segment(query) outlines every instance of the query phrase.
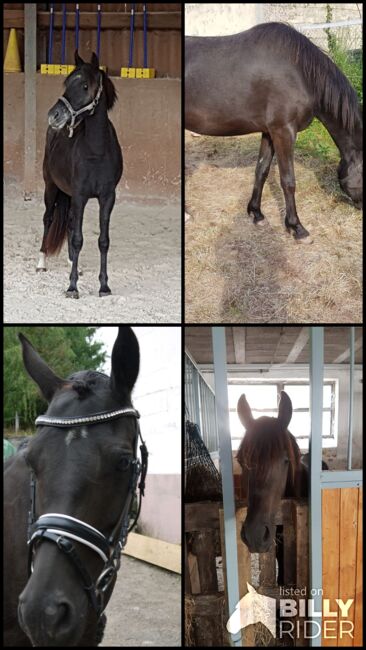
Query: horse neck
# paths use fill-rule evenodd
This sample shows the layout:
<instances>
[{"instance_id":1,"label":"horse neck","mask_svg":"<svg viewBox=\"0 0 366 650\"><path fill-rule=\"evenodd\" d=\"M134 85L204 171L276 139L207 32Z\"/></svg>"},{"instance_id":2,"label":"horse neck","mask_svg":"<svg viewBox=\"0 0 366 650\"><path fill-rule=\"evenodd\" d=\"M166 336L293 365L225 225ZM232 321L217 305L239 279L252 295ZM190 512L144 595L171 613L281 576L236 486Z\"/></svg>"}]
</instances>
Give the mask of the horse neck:
<instances>
[{"instance_id":1,"label":"horse neck","mask_svg":"<svg viewBox=\"0 0 366 650\"><path fill-rule=\"evenodd\" d=\"M316 115L324 125L328 131L339 150L342 157L348 160L353 151L362 149L362 125L359 117L355 117L355 127L352 133L347 129L342 126L341 121L329 113L322 112Z\"/></svg>"},{"instance_id":2,"label":"horse neck","mask_svg":"<svg viewBox=\"0 0 366 650\"><path fill-rule=\"evenodd\" d=\"M102 93L101 99L95 110L94 114L85 118L85 137L88 143L89 148L94 155L102 155L107 147L108 145L108 121L109 123L105 97Z\"/></svg>"}]
</instances>

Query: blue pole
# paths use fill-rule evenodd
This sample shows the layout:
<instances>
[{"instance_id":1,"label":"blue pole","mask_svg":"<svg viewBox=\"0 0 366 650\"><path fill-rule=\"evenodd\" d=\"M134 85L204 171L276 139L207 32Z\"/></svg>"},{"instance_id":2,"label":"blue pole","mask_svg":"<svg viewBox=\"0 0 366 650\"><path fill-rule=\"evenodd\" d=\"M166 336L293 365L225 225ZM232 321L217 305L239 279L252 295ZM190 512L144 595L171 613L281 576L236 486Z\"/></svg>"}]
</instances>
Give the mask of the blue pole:
<instances>
[{"instance_id":1,"label":"blue pole","mask_svg":"<svg viewBox=\"0 0 366 650\"><path fill-rule=\"evenodd\" d=\"M131 6L130 27L130 39L129 60L129 67L132 67L133 61L134 36L134 19L135 7L135 3L132 3Z\"/></svg>"},{"instance_id":2,"label":"blue pole","mask_svg":"<svg viewBox=\"0 0 366 650\"><path fill-rule=\"evenodd\" d=\"M53 3L51 3L50 6L50 18L49 35L49 39L48 60L48 64L51 64L52 62L53 39L53 31L54 13Z\"/></svg>"},{"instance_id":3,"label":"blue pole","mask_svg":"<svg viewBox=\"0 0 366 650\"><path fill-rule=\"evenodd\" d=\"M101 26L101 6L102 5L98 4L98 13L97 32L97 55L99 61L100 53L100 46Z\"/></svg>"},{"instance_id":4,"label":"blue pole","mask_svg":"<svg viewBox=\"0 0 366 650\"><path fill-rule=\"evenodd\" d=\"M78 50L79 48L79 5L80 4L76 3L76 7L75 26L75 49Z\"/></svg>"},{"instance_id":5,"label":"blue pole","mask_svg":"<svg viewBox=\"0 0 366 650\"><path fill-rule=\"evenodd\" d=\"M144 3L143 8L143 20L144 40L144 62L143 67L146 68L148 67L147 60L147 5L148 4Z\"/></svg>"},{"instance_id":6,"label":"blue pole","mask_svg":"<svg viewBox=\"0 0 366 650\"><path fill-rule=\"evenodd\" d=\"M66 4L62 2L62 9L63 13L62 20L62 43L61 60L61 64L64 65L65 64L66 44Z\"/></svg>"}]
</instances>

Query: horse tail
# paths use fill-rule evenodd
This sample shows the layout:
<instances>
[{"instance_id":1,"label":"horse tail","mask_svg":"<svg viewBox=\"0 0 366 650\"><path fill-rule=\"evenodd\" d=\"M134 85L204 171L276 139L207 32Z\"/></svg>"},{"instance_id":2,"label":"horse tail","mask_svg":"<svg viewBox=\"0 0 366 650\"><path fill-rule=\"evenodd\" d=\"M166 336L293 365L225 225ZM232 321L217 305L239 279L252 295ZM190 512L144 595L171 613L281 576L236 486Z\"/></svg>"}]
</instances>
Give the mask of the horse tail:
<instances>
[{"instance_id":1,"label":"horse tail","mask_svg":"<svg viewBox=\"0 0 366 650\"><path fill-rule=\"evenodd\" d=\"M69 220L70 204L71 198L59 189L54 205L52 219L45 243L45 251L48 256L59 254L67 236Z\"/></svg>"}]
</instances>

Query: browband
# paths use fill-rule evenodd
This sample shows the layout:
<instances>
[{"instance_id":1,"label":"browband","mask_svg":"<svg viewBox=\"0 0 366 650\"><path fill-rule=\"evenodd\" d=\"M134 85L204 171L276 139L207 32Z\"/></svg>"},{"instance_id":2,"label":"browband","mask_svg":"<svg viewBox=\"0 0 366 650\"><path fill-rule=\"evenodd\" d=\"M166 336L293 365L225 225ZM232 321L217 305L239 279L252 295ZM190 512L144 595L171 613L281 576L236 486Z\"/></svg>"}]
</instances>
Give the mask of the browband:
<instances>
[{"instance_id":1,"label":"browband","mask_svg":"<svg viewBox=\"0 0 366 650\"><path fill-rule=\"evenodd\" d=\"M35 425L39 426L43 425L48 426L65 427L99 423L105 421L110 421L125 416L131 415L137 418L141 418L139 412L135 409L131 407L119 409L112 411L107 411L94 414L87 416L79 416L66 418L43 415L36 418Z\"/></svg>"}]
</instances>

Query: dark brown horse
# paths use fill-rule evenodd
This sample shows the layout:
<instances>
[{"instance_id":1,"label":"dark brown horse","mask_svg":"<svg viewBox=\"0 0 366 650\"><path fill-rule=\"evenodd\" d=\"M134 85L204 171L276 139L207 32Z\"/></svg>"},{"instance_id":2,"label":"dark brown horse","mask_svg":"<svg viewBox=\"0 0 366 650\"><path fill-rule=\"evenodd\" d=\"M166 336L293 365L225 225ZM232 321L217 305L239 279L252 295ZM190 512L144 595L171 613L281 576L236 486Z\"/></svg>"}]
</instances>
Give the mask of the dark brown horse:
<instances>
[{"instance_id":1,"label":"dark brown horse","mask_svg":"<svg viewBox=\"0 0 366 650\"><path fill-rule=\"evenodd\" d=\"M302 225L297 214L295 199L294 150L297 133L307 128L315 117L319 118L329 132L341 154L338 175L340 186L358 208L362 207L362 189L363 135L362 118L356 93L344 75L331 60L307 38L286 24L268 23L234 35L218 37L186 37L185 42L185 128L204 135L229 136L261 132L262 136L252 195L247 208L248 214L252 216L255 224L262 222L261 200L264 183L268 175L272 159L276 153L286 206L285 225L298 241L310 243L309 233Z\"/></svg>"},{"instance_id":2,"label":"dark brown horse","mask_svg":"<svg viewBox=\"0 0 366 650\"><path fill-rule=\"evenodd\" d=\"M274 519L282 497L307 497L307 468L302 464L300 450L293 435L287 430L292 416L292 403L286 392L282 391L277 418L262 416L257 419L253 418L250 407L244 395L239 398L237 409L240 420L246 431L237 453L237 459L242 469L242 481L248 507L247 516L242 526L241 537L251 553L263 553L268 551L275 539L276 531Z\"/></svg>"}]
</instances>

